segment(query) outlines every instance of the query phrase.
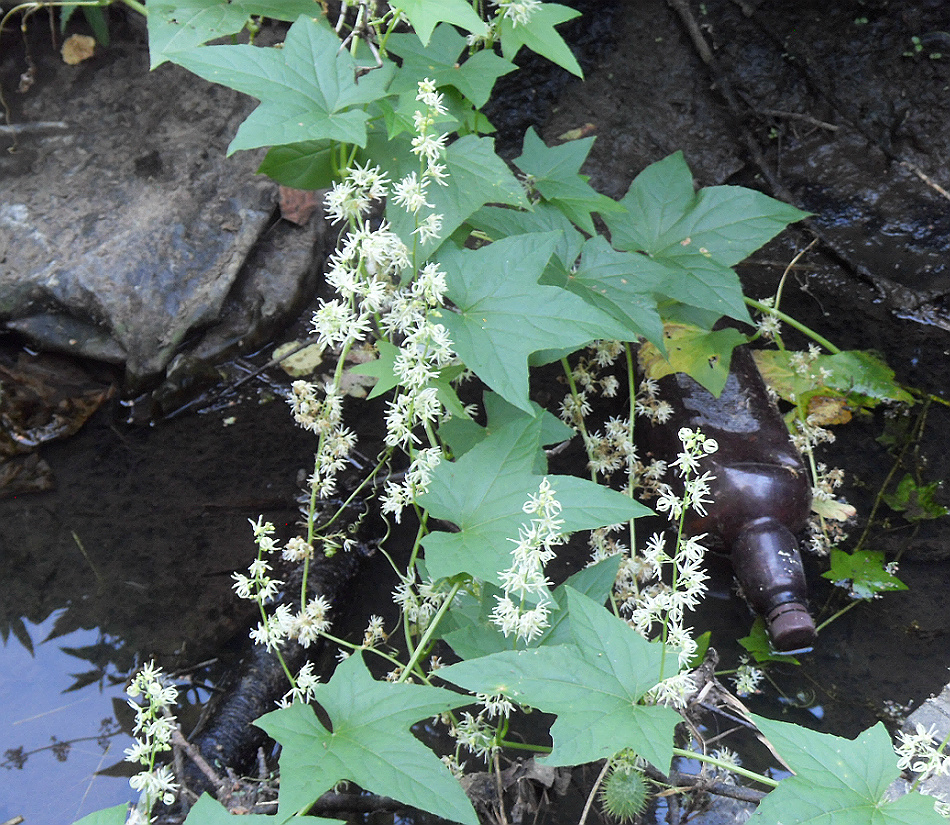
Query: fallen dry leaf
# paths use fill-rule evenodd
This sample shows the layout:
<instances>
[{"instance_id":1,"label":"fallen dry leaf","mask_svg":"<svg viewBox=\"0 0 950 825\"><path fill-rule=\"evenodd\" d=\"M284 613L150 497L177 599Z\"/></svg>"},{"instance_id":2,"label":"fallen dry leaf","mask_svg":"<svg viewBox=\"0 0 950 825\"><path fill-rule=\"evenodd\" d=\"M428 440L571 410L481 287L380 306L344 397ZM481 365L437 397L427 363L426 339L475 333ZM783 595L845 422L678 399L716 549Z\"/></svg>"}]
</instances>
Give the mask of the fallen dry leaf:
<instances>
[{"instance_id":1,"label":"fallen dry leaf","mask_svg":"<svg viewBox=\"0 0 950 825\"><path fill-rule=\"evenodd\" d=\"M73 34L66 39L61 49L62 60L68 65L75 65L93 56L95 49L95 39L90 36L77 34Z\"/></svg>"}]
</instances>

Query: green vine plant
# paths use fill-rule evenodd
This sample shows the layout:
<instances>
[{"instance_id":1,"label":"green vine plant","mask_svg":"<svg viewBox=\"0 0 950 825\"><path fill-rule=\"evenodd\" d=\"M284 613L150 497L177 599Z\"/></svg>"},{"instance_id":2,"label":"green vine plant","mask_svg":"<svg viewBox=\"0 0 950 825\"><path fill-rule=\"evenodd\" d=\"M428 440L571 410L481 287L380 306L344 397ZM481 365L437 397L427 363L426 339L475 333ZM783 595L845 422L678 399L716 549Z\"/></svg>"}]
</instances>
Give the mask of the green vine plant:
<instances>
[{"instance_id":1,"label":"green vine plant","mask_svg":"<svg viewBox=\"0 0 950 825\"><path fill-rule=\"evenodd\" d=\"M228 152L269 147L259 170L288 187L328 190L325 210L340 239L325 271L329 294L313 312L312 336L336 364L326 382L294 381L291 402L295 421L315 435L315 458L306 488L309 504L301 534L283 540L262 518L251 523L258 556L235 580L236 595L258 603L261 618L251 637L279 654L288 638L308 647L320 638L340 648L339 665L324 683L309 664L287 674L288 690L279 706L254 723L280 744L278 802L255 822L327 821L309 813L321 795L345 783L464 825L480 822L459 778L486 768L500 783L501 761L532 755L537 766L565 768L607 760L590 797L619 820L633 819L655 793L681 793L669 774L674 756L700 760L714 775L743 777L764 796L751 822L924 823L941 821L931 800L916 792L888 801L884 791L903 769L943 770L941 746L921 734L898 755L881 724L850 741L781 722L746 716L793 775L781 780L740 767L731 753L686 746L684 713L711 684L687 618L705 591L702 540L682 533L687 508L708 506L709 478L701 463L718 445L698 431L681 430L681 496L662 483L662 467L639 456L632 434L637 414L662 421L669 412L654 383L635 378L636 347L645 340L715 393L723 388L733 347L750 340L749 303L761 311L777 345L759 365L785 377L803 445L812 455L814 376L836 397L893 398L898 391L884 365L861 353L788 353L772 319L788 320L776 306L747 300L733 267L804 214L755 191L726 185L697 190L680 152L644 169L618 203L594 191L580 171L594 138L548 146L530 129L514 171L497 156L482 106L524 46L579 76L582 71L555 27L578 15L572 8L537 0L345 2L334 21L312 0L150 0L146 6L152 67L168 61L259 99L260 105L239 127ZM416 529L407 561L381 544L397 575L401 628L372 616L358 643L331 634L331 605L308 591L309 567L318 555L353 551L342 513L330 505L358 436L347 425L353 404L344 387L350 353L368 346L374 359L357 370L377 380L371 396L387 399L376 458L348 497L374 499L381 515ZM188 800L158 756L175 744L174 691L158 669L150 665L132 684L142 703L130 760L140 763L138 806L109 808L80 820L86 825L149 821L157 804ZM531 400L532 370L561 363L569 391L555 414ZM547 567L571 536L590 544L591 564L556 587ZM581 433L590 478L552 473L547 450ZM259 27L262 16L291 22L280 47L208 42ZM303 568L299 605L276 601L275 554ZM217 799L204 795L189 809L188 825L213 825L229 817L226 788ZM636 499L645 490L670 520L671 536L637 537L636 522L653 512ZM555 717L543 741L527 742L511 728L532 708ZM431 719L455 745L439 753L410 733L417 721ZM594 430L588 410L599 396L621 411ZM460 382L474 374L485 391L477 408ZM816 486L834 486L827 472L812 460ZM608 226L610 239L595 233L595 214Z\"/></svg>"}]
</instances>

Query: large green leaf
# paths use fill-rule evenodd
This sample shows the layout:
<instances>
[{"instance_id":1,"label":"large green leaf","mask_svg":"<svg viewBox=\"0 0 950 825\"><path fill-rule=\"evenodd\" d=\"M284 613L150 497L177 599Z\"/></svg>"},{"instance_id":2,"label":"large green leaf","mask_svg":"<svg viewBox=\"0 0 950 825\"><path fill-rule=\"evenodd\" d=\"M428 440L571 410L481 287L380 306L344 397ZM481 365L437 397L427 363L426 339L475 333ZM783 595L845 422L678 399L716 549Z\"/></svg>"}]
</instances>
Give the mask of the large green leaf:
<instances>
[{"instance_id":1,"label":"large green leaf","mask_svg":"<svg viewBox=\"0 0 950 825\"><path fill-rule=\"evenodd\" d=\"M888 802L883 799L886 788L900 775L890 737L882 722L866 730L853 740L816 732L794 724L776 721L754 716L755 723L796 775L786 779L762 801L749 822L755 825L934 825L945 822L933 809L933 799L913 793Z\"/></svg>"},{"instance_id":2,"label":"large green leaf","mask_svg":"<svg viewBox=\"0 0 950 825\"><path fill-rule=\"evenodd\" d=\"M189 825L234 825L233 820L234 814L205 792L191 809L185 821ZM329 819L310 816L297 816L285 814L262 815L258 814L245 814L240 825L280 825L292 821L301 825L334 825L342 820Z\"/></svg>"},{"instance_id":3,"label":"large green leaf","mask_svg":"<svg viewBox=\"0 0 950 825\"><path fill-rule=\"evenodd\" d=\"M572 640L570 626L567 589L572 588L602 605L610 595L622 557L618 553L576 573L551 593L554 603L549 618L549 624L530 644L520 637L513 641L491 622L491 615L503 590L490 584L483 584L481 599L468 595L459 598L446 617L450 628L443 638L462 659L471 659L508 650L555 644L569 644Z\"/></svg>"},{"instance_id":4,"label":"large green leaf","mask_svg":"<svg viewBox=\"0 0 950 825\"><path fill-rule=\"evenodd\" d=\"M664 277L669 270L640 253L622 252L613 249L603 237L598 236L585 241L580 260L573 272L566 280L565 287L593 305L609 313L629 329L658 345L662 345L663 327L658 311L656 295L664 289Z\"/></svg>"},{"instance_id":5,"label":"large green leaf","mask_svg":"<svg viewBox=\"0 0 950 825\"><path fill-rule=\"evenodd\" d=\"M710 187L694 192L692 175L680 151L646 168L634 181L621 203L626 212L604 215L614 246L625 251L642 251L661 262L680 269L697 286L711 290L718 295L718 305L704 305L747 323L749 319L742 301L741 286L731 267L745 258L793 222L805 217L806 213L753 190L731 186ZM701 301L687 300L691 305L705 307Z\"/></svg>"},{"instance_id":6,"label":"large green leaf","mask_svg":"<svg viewBox=\"0 0 950 825\"><path fill-rule=\"evenodd\" d=\"M357 83L355 79L355 61L348 51L339 49L340 41L325 21L301 17L290 27L282 49L244 45L203 47L172 55L170 59L206 79L230 87L259 99L261 103L241 125L228 150L229 154L237 150L323 140L337 141L365 146L367 113L362 107L383 95L394 70L393 64L385 63L382 69L370 72Z\"/></svg>"},{"instance_id":7,"label":"large green leaf","mask_svg":"<svg viewBox=\"0 0 950 825\"><path fill-rule=\"evenodd\" d=\"M605 218L615 246L622 249L644 251L658 258L707 257L726 267L731 267L745 258L781 231L790 223L806 217L807 213L750 189L732 186L709 187L694 192L692 175L680 151L646 168L634 181L621 203L627 207L627 213Z\"/></svg>"},{"instance_id":8,"label":"large green leaf","mask_svg":"<svg viewBox=\"0 0 950 825\"><path fill-rule=\"evenodd\" d=\"M651 644L595 601L567 587L571 631L574 643L498 653L441 669L438 676L473 691L505 695L516 701L558 716L551 730L554 747L552 753L541 761L556 766L581 764L604 758L629 748L665 772L671 762L673 730L681 719L671 708L639 705L640 700L661 678L663 665L675 667L676 655L657 644Z\"/></svg>"},{"instance_id":9,"label":"large green leaf","mask_svg":"<svg viewBox=\"0 0 950 825\"><path fill-rule=\"evenodd\" d=\"M485 24L466 0L399 0L391 5L404 13L411 23L423 46L427 45L434 29L441 22L452 23L472 33L482 33L487 28Z\"/></svg>"},{"instance_id":10,"label":"large green leaf","mask_svg":"<svg viewBox=\"0 0 950 825\"><path fill-rule=\"evenodd\" d=\"M445 312L442 321L448 330L456 351L468 367L506 400L526 411L530 411L528 372L528 357L535 352L558 349L575 349L597 339L634 340L637 334L609 315L566 290L537 283L559 240L553 232L506 238L474 251L445 248L440 258L447 275L447 295L458 309L458 313Z\"/></svg>"},{"instance_id":11,"label":"large green leaf","mask_svg":"<svg viewBox=\"0 0 950 825\"><path fill-rule=\"evenodd\" d=\"M499 203L522 207L528 205L523 189L505 163L495 153L493 139L468 135L457 140L448 147L445 162L448 178L446 187L430 184L426 197L433 206L431 212L443 215L441 237L420 245L412 234L416 227L415 218L391 201L387 204L386 215L393 229L416 254L419 261L429 256L471 215L486 203ZM394 182L412 171L418 173L418 160L409 150L409 140L404 136L390 141L385 134L377 132L370 137L363 157L380 166Z\"/></svg>"},{"instance_id":12,"label":"large green leaf","mask_svg":"<svg viewBox=\"0 0 950 825\"><path fill-rule=\"evenodd\" d=\"M297 189L312 190L327 188L333 183L335 175L333 159L335 143L325 140L317 140L271 147L267 153L259 168L258 173L267 175L282 185Z\"/></svg>"},{"instance_id":13,"label":"large green leaf","mask_svg":"<svg viewBox=\"0 0 950 825\"><path fill-rule=\"evenodd\" d=\"M401 58L402 64L391 88L394 93L416 94L418 82L426 78L432 79L438 87L453 86L478 108L485 106L497 78L513 71L518 67L489 50L483 50L464 58L467 53L466 40L452 26L439 24L427 46L423 45L417 36L410 34L393 34L387 42L387 49Z\"/></svg>"},{"instance_id":14,"label":"large green leaf","mask_svg":"<svg viewBox=\"0 0 950 825\"><path fill-rule=\"evenodd\" d=\"M547 201L553 204L589 235L594 235L596 230L591 216L591 212L605 213L623 211L624 207L590 187L587 176L580 175L580 168L586 159L594 141L593 137L569 142L553 147L547 147L531 126L525 133L522 155L513 162L528 176L532 186Z\"/></svg>"},{"instance_id":15,"label":"large green leaf","mask_svg":"<svg viewBox=\"0 0 950 825\"><path fill-rule=\"evenodd\" d=\"M500 23L500 36L503 54L506 59L513 60L524 45L579 77L583 77L583 73L572 52L563 39L556 31L554 27L579 16L580 12L563 5L551 3L545 3L533 12L527 25L517 25L507 17L502 17Z\"/></svg>"},{"instance_id":16,"label":"large green leaf","mask_svg":"<svg viewBox=\"0 0 950 825\"><path fill-rule=\"evenodd\" d=\"M460 785L436 755L412 736L408 728L417 721L465 704L469 698L440 688L375 681L357 652L339 665L329 683L315 686L314 697L330 719L331 729L324 727L311 706L298 703L264 715L255 723L283 746L280 761L281 776L278 816L301 812L339 781L350 780L365 790L393 798L446 819L470 825L478 825L478 819Z\"/></svg>"},{"instance_id":17,"label":"large green leaf","mask_svg":"<svg viewBox=\"0 0 950 825\"><path fill-rule=\"evenodd\" d=\"M423 541L428 572L435 578L450 577L463 572L500 585L499 572L510 567L512 542L528 519L522 508L530 494L536 494L544 472L538 472L537 462L543 418L523 415L485 438L454 462L444 461L434 470L427 493L419 499L431 516L456 524L459 532L432 532ZM595 528L629 520L652 512L631 498L603 486L573 476L547 475L560 505L564 532Z\"/></svg>"},{"instance_id":18,"label":"large green leaf","mask_svg":"<svg viewBox=\"0 0 950 825\"><path fill-rule=\"evenodd\" d=\"M252 16L262 16L291 22L303 15L318 17L324 15L318 0L148 0L147 24L149 41L150 65L152 69L172 58L175 53L187 51L211 40L240 32Z\"/></svg>"}]
</instances>

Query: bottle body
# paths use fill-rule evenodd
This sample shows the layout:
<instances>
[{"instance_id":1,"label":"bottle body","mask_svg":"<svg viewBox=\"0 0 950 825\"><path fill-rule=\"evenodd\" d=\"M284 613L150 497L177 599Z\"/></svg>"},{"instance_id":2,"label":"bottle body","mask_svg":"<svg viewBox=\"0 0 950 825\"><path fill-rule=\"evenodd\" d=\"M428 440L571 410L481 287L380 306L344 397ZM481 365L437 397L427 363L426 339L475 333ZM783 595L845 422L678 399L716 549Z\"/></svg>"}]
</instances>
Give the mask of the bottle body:
<instances>
[{"instance_id":1,"label":"bottle body","mask_svg":"<svg viewBox=\"0 0 950 825\"><path fill-rule=\"evenodd\" d=\"M654 457L671 461L681 449L677 433L684 426L717 440L720 449L703 459L700 468L713 474L706 514L689 511L684 525L690 534L706 533L721 540L729 552L738 581L752 608L766 619L774 648L780 651L802 650L812 647L816 630L807 608L807 587L795 534L804 528L810 511L811 491L807 471L777 408L771 400L749 350L741 346L734 350L730 373L722 394L717 398L689 376L679 373L659 379L659 398L673 406L673 414L665 424L652 426L648 442Z\"/></svg>"}]
</instances>

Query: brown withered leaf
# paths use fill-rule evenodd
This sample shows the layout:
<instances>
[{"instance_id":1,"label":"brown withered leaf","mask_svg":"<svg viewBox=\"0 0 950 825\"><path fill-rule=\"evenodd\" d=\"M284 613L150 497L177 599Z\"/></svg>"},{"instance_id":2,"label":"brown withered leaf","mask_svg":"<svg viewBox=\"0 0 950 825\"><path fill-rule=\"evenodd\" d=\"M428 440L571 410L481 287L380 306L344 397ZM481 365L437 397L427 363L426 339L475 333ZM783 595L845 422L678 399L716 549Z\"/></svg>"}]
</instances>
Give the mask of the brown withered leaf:
<instances>
[{"instance_id":1,"label":"brown withered leaf","mask_svg":"<svg viewBox=\"0 0 950 825\"><path fill-rule=\"evenodd\" d=\"M305 225L313 215L319 205L318 192L310 190L302 190L280 185L279 190L279 205L282 218L300 226Z\"/></svg>"},{"instance_id":2,"label":"brown withered leaf","mask_svg":"<svg viewBox=\"0 0 950 825\"><path fill-rule=\"evenodd\" d=\"M93 56L95 49L95 39L91 36L76 34L72 34L65 40L61 49L61 55L64 62L68 65L76 65Z\"/></svg>"}]
</instances>

